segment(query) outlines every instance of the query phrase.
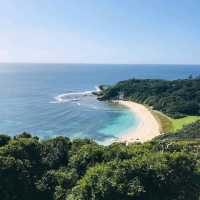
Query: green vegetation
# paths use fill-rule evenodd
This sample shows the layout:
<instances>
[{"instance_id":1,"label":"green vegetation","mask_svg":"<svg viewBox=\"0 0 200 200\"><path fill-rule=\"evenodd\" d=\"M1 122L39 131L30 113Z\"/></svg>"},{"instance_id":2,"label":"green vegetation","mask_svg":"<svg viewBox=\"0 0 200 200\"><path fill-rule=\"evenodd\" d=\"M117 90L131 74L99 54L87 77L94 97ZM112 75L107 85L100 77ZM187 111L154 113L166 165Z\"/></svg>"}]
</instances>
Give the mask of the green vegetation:
<instances>
[{"instance_id":1,"label":"green vegetation","mask_svg":"<svg viewBox=\"0 0 200 200\"><path fill-rule=\"evenodd\" d=\"M196 122L192 127L187 127L181 137L177 140L158 138L154 141L142 144L133 144L128 146L119 143L115 143L109 146L102 146L97 144L93 141L86 139L79 139L72 141L64 137L59 137L49 140L41 141L36 137L32 137L30 134L24 133L13 138L4 135L0 135L0 189L1 199L6 200L100 200L161 200L198 200L200 196L200 156L198 152L200 151L200 140L193 140L200 137L200 122ZM188 140L184 140L183 135L189 135L192 137Z\"/></svg>"},{"instance_id":2,"label":"green vegetation","mask_svg":"<svg viewBox=\"0 0 200 200\"><path fill-rule=\"evenodd\" d=\"M171 132L175 132L181 129L185 126L189 124L193 123L199 120L200 120L200 116L187 116L182 118L176 119L171 118L162 113L157 111L153 111L152 113L156 119L160 122L163 134L164 133Z\"/></svg>"},{"instance_id":3,"label":"green vegetation","mask_svg":"<svg viewBox=\"0 0 200 200\"><path fill-rule=\"evenodd\" d=\"M180 129L177 131L173 133L170 133L164 134L156 138L156 139L163 140L181 140L198 139L199 141L200 137L200 120L199 120L195 122L184 126L182 129Z\"/></svg>"},{"instance_id":4,"label":"green vegetation","mask_svg":"<svg viewBox=\"0 0 200 200\"><path fill-rule=\"evenodd\" d=\"M173 118L181 118L189 115L196 116L200 115L200 78L198 77L193 79L190 77L189 79L168 81L167 80L137 79L131 79L126 81L122 81L101 91L98 96L99 100L110 100L117 99L121 98L127 100L132 100L139 103L145 104L151 107L155 110L160 111L169 116Z\"/></svg>"},{"instance_id":5,"label":"green vegetation","mask_svg":"<svg viewBox=\"0 0 200 200\"><path fill-rule=\"evenodd\" d=\"M171 119L172 121L172 129L173 127L172 131L174 132L177 131L181 129L186 125L190 124L199 120L200 118L200 116L188 116L183 118L177 119Z\"/></svg>"}]
</instances>

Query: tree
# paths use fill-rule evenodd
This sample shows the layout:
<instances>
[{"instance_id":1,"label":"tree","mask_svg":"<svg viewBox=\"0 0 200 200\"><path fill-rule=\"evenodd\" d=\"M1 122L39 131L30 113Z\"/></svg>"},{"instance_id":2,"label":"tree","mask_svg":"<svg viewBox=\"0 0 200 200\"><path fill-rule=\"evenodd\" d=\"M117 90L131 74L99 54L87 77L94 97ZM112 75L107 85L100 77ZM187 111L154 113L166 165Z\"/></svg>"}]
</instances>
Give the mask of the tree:
<instances>
[{"instance_id":1,"label":"tree","mask_svg":"<svg viewBox=\"0 0 200 200\"><path fill-rule=\"evenodd\" d=\"M69 150L71 147L71 143L69 139L70 138L59 137L46 141L44 141L42 147L42 157L43 163L46 167L48 169L55 169L61 166L67 166L68 162L68 158Z\"/></svg>"},{"instance_id":2,"label":"tree","mask_svg":"<svg viewBox=\"0 0 200 200\"><path fill-rule=\"evenodd\" d=\"M8 144L8 143L11 139L11 137L3 134L1 134L0 137L0 147L5 145Z\"/></svg>"}]
</instances>

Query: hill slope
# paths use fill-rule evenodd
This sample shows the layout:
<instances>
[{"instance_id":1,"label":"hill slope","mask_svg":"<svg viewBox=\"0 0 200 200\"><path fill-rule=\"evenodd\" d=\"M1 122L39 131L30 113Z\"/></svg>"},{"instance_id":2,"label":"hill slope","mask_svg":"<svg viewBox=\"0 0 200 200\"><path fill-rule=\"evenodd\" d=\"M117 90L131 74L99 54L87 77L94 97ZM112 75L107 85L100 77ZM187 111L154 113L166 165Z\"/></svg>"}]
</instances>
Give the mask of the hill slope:
<instances>
[{"instance_id":1,"label":"hill slope","mask_svg":"<svg viewBox=\"0 0 200 200\"><path fill-rule=\"evenodd\" d=\"M71 141L67 138L61 137L40 142L37 138L25 133L14 138L4 135L0 135L0 187L1 199L6 200L74 200L131 200L135 199L140 200L175 200L179 199L184 200L198 200L200 196L200 165L200 157L198 153L200 150L200 142L195 140L181 141L154 141L143 144L133 144L129 146L122 144L113 144L107 147L99 145L92 141L88 140L77 140Z\"/></svg>"},{"instance_id":2,"label":"hill slope","mask_svg":"<svg viewBox=\"0 0 200 200\"><path fill-rule=\"evenodd\" d=\"M174 80L173 81L161 80L143 79L145 80L137 79L133 79L125 81L122 81L118 83L103 90L99 95L99 100L107 100L123 98L123 99L130 100L151 106L156 110L158 110L174 118L178 118L183 117L189 115L200 115L200 81L199 77L194 79Z\"/></svg>"}]
</instances>

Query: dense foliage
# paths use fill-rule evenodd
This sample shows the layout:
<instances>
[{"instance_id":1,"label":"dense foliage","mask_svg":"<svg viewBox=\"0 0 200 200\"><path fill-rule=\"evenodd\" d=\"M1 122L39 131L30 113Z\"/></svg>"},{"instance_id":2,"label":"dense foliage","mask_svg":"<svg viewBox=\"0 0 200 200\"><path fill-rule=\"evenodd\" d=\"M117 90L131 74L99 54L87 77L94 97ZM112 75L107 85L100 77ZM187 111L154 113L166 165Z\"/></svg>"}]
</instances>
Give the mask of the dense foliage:
<instances>
[{"instance_id":1,"label":"dense foliage","mask_svg":"<svg viewBox=\"0 0 200 200\"><path fill-rule=\"evenodd\" d=\"M170 116L176 118L182 117L188 115L200 115L200 78L198 77L193 79L192 77L182 80L177 80L169 81L165 80L143 79L145 80L139 79L133 79L125 81L122 81L114 85L103 90L100 94L99 99L104 100L118 99L121 98L131 100L151 106L156 110L161 111Z\"/></svg>"},{"instance_id":2,"label":"dense foliage","mask_svg":"<svg viewBox=\"0 0 200 200\"><path fill-rule=\"evenodd\" d=\"M90 140L83 140L79 139L72 141L64 137L59 137L41 142L37 137L33 137L29 134L23 133L24 134L11 138L5 135L0 135L0 199L5 200L99 200L144 200L198 200L200 196L200 143L198 140L182 141L159 141L157 140L143 144L134 144L127 146L123 144L115 143L109 146L101 146Z\"/></svg>"}]
</instances>

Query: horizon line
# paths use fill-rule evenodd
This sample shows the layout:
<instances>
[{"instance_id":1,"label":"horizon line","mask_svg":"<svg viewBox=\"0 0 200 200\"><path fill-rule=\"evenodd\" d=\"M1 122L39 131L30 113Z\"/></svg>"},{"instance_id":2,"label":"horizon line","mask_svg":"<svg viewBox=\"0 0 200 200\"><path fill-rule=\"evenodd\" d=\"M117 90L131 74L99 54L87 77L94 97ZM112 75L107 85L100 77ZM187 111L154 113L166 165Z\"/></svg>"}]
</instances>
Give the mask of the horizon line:
<instances>
[{"instance_id":1,"label":"horizon line","mask_svg":"<svg viewBox=\"0 0 200 200\"><path fill-rule=\"evenodd\" d=\"M194 64L190 63L93 63L87 62L89 63L85 62L0 62L0 64L56 64L63 65L67 64L76 65L195 65L200 66L200 62L199 64L193 63Z\"/></svg>"}]
</instances>

